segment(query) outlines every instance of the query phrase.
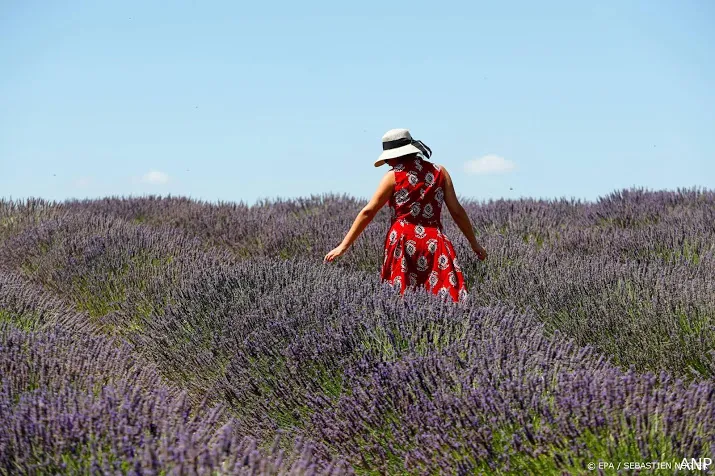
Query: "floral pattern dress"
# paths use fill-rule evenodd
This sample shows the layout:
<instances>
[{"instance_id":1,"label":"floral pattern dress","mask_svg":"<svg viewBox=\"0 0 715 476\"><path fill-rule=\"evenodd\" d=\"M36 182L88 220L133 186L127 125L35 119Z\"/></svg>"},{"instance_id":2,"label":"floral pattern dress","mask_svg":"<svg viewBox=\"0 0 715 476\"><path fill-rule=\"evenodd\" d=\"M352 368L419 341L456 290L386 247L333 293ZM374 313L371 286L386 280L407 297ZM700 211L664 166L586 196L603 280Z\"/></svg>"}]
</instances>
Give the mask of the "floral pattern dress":
<instances>
[{"instance_id":1,"label":"floral pattern dress","mask_svg":"<svg viewBox=\"0 0 715 476\"><path fill-rule=\"evenodd\" d=\"M440 215L444 201L444 176L439 166L428 161L418 158L396 164L393 168L395 175L395 187L389 202L392 221L385 240L385 251L381 278L399 288L402 294L408 286L417 287L422 286L433 293L445 298L449 297L456 302L464 301L468 296L464 277L451 242L443 231Z\"/></svg>"}]
</instances>

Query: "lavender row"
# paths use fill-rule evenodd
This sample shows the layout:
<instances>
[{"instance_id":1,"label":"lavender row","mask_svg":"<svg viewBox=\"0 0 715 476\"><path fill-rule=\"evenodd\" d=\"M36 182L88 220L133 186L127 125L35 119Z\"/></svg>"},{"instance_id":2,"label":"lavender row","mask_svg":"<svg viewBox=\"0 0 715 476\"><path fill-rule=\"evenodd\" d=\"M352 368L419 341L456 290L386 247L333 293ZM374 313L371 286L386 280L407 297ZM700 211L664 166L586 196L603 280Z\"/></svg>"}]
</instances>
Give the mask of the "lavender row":
<instances>
[{"instance_id":1,"label":"lavender row","mask_svg":"<svg viewBox=\"0 0 715 476\"><path fill-rule=\"evenodd\" d=\"M393 474L406 470L408 474L426 474L445 469L452 474L584 474L588 472L587 463L597 461L668 461L707 457L715 451L715 389L711 381L689 384L674 380L666 374L656 375L622 371L609 366L570 366L563 360L569 354L564 347L534 340L519 350L499 333L487 339L473 341L466 355L446 352L438 356L418 357L383 364L353 385L354 391L342 397L335 409L313 413L312 427L320 436L321 454L342 454L358 470L375 470L385 474Z\"/></svg>"},{"instance_id":2,"label":"lavender row","mask_svg":"<svg viewBox=\"0 0 715 476\"><path fill-rule=\"evenodd\" d=\"M0 321L6 321L26 330L40 330L50 326L60 326L79 330L87 329L89 320L75 311L73 307L56 295L48 292L39 284L31 282L20 274L0 269Z\"/></svg>"},{"instance_id":3,"label":"lavender row","mask_svg":"<svg viewBox=\"0 0 715 476\"><path fill-rule=\"evenodd\" d=\"M58 215L7 238L0 246L0 268L9 273L19 274L81 311L86 324L109 334L126 330L112 327L110 316L120 309L127 315L136 316L149 315L169 303L172 288L196 270L198 263L202 267L217 265L231 259L230 252L217 250L207 253L203 251L202 244L198 239L187 237L170 229L157 229L134 225L119 219L84 212ZM128 328L132 326L131 319L125 323Z\"/></svg>"},{"instance_id":4,"label":"lavender row","mask_svg":"<svg viewBox=\"0 0 715 476\"><path fill-rule=\"evenodd\" d=\"M192 406L184 394L158 384L158 376L151 366L133 364L133 352L125 345L116 346L102 337L76 334L57 328L41 332L25 332L5 323L0 325L0 428L0 474L188 474L350 474L350 467L344 464L321 461L313 455L313 445L306 440L298 440L287 452L278 446L279 440L270 448L260 448L255 439L239 436L234 423L219 406L207 408Z\"/></svg>"},{"instance_id":5,"label":"lavender row","mask_svg":"<svg viewBox=\"0 0 715 476\"><path fill-rule=\"evenodd\" d=\"M0 439L0 474L90 473L122 471L137 474L155 474L159 471L178 471L189 474L350 474L350 467L312 457L313 443L300 437L294 445L283 437L280 447L258 448L256 440L239 433L237 422L227 415L222 405L209 406L206 402L193 403L186 393L174 385L165 385L161 370L122 339L113 339L97 333L98 328L78 325L88 317L16 275L0 271L0 310L5 322L0 322L0 427L8 429ZM30 322L43 332L21 331Z\"/></svg>"},{"instance_id":6,"label":"lavender row","mask_svg":"<svg viewBox=\"0 0 715 476\"><path fill-rule=\"evenodd\" d=\"M365 277L337 269L315 271L309 263L260 260L233 266L220 273L214 270L188 284L164 316L154 316L136 336L136 344L171 375L188 376L187 384L203 398L213 398L228 404L243 430L265 440L278 429L300 435L317 435L321 457L344 457L357 469L394 473L406 468L411 474L444 470L506 471L518 469L528 472L583 471L587 462L626 454L635 460L657 457L704 456L715 449L715 389L710 381L689 384L664 374L643 374L614 367L590 347L582 347L558 333L548 338L535 318L503 307L488 308L440 302L423 292L399 297L393 290ZM568 455L571 461L553 461L553 454Z\"/></svg>"}]
</instances>

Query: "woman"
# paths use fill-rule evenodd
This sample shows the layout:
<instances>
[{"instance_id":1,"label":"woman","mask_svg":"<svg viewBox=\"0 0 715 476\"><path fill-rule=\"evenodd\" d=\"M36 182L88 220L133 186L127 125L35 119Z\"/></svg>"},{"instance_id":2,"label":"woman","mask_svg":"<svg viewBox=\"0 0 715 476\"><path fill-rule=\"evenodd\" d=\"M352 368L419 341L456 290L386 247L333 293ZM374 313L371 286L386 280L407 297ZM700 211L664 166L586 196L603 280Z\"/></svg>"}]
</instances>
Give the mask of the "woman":
<instances>
[{"instance_id":1,"label":"woman","mask_svg":"<svg viewBox=\"0 0 715 476\"><path fill-rule=\"evenodd\" d=\"M446 204L451 215L481 261L487 258L487 252L477 241L467 214L457 199L450 175L444 167L427 161L431 156L431 149L420 141L413 140L408 129L392 129L382 137L383 152L375 163L376 168L387 162L391 167L382 180L376 192L368 204L361 210L341 244L325 256L325 261L332 261L346 252L385 203L389 203L392 221L385 240L385 250L381 278L400 288L402 294L408 286L422 286L434 293L444 297L449 296L455 301L464 300L467 296L465 281L451 242L443 232L440 217L442 203Z\"/></svg>"}]
</instances>

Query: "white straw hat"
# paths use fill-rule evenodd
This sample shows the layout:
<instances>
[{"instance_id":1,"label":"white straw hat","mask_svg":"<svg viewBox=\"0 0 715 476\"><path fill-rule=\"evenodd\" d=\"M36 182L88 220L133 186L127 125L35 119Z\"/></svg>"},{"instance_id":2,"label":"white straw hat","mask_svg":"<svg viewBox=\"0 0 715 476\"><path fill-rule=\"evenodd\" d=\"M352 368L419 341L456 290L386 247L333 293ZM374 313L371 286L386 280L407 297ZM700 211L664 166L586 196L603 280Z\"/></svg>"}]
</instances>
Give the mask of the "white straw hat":
<instances>
[{"instance_id":1,"label":"white straw hat","mask_svg":"<svg viewBox=\"0 0 715 476\"><path fill-rule=\"evenodd\" d=\"M408 129L393 129L384 134L382 141L383 151L374 165L378 167L384 164L386 160L392 159L416 153L422 154L428 160L432 154L431 149L425 145L422 141L414 140L411 135Z\"/></svg>"}]
</instances>

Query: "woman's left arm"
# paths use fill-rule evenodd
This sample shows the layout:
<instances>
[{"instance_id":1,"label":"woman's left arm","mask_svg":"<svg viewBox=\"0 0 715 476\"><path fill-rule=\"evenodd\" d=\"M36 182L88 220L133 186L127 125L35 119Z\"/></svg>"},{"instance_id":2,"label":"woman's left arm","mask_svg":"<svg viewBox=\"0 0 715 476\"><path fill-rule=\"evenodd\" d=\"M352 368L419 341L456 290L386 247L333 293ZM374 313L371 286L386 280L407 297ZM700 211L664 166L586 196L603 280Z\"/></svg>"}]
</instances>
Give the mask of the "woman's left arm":
<instances>
[{"instance_id":1,"label":"woman's left arm","mask_svg":"<svg viewBox=\"0 0 715 476\"><path fill-rule=\"evenodd\" d=\"M333 259L342 255L347 251L378 212L385 204L389 199L392 194L395 183L394 171L389 171L383 178L380 183L377 190L369 202L358 214L351 228L340 245L328 253L325 257L324 261L332 261Z\"/></svg>"}]
</instances>

